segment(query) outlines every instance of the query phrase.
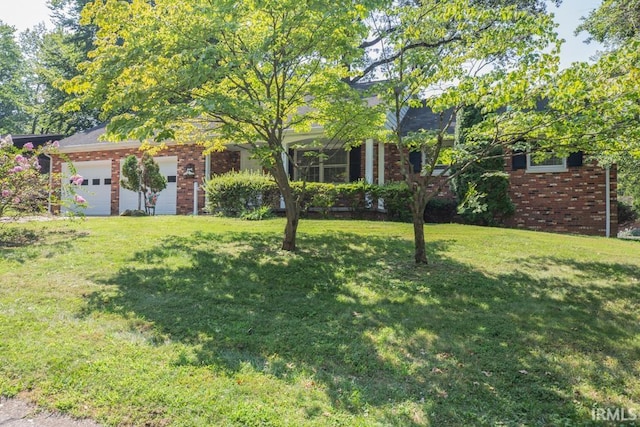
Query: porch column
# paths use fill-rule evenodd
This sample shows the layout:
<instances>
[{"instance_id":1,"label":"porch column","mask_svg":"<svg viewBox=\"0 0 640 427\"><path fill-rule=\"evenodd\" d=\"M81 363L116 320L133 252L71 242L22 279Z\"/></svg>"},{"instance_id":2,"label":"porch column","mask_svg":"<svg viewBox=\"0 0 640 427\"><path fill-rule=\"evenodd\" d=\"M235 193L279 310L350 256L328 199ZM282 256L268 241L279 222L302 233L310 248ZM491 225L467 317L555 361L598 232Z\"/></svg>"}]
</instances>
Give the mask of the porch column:
<instances>
[{"instance_id":1,"label":"porch column","mask_svg":"<svg viewBox=\"0 0 640 427\"><path fill-rule=\"evenodd\" d=\"M374 154L373 139L367 139L365 143L365 179L366 183L371 184L373 183L374 179L373 162L374 164Z\"/></svg>"},{"instance_id":2,"label":"porch column","mask_svg":"<svg viewBox=\"0 0 640 427\"><path fill-rule=\"evenodd\" d=\"M378 144L378 185L382 186L385 182L385 150L384 143L379 141ZM384 210L384 200L379 198L378 203L378 210Z\"/></svg>"},{"instance_id":3,"label":"porch column","mask_svg":"<svg viewBox=\"0 0 640 427\"><path fill-rule=\"evenodd\" d=\"M285 171L288 171L289 167L289 162L287 153L287 149L286 145L284 150L281 154L284 168ZM285 202L283 197L281 195L280 200L280 207L281 209L285 209Z\"/></svg>"}]
</instances>

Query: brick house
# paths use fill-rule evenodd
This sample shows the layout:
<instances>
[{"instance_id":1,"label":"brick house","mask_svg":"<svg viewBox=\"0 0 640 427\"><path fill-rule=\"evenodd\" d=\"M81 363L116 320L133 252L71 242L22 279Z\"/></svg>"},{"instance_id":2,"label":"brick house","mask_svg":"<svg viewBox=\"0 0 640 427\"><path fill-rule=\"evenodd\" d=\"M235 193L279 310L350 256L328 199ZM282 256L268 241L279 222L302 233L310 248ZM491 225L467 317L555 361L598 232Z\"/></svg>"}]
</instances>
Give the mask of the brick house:
<instances>
[{"instance_id":1,"label":"brick house","mask_svg":"<svg viewBox=\"0 0 640 427\"><path fill-rule=\"evenodd\" d=\"M136 141L106 142L99 139L106 131L103 125L61 140L59 152L63 155L54 157L51 170L55 174L60 174L64 177L71 174L67 165L67 161L71 162L78 173L85 178L78 192L88 201L89 205L85 212L86 215L117 215L128 209L136 209L138 205L137 194L120 186L120 179L122 163L127 156L133 154L140 157L140 143ZM240 169L240 151L230 151L204 156L202 147L191 144L180 145L169 142L154 157L167 181L167 188L160 193L156 208L156 214L182 214L203 213L205 198L201 185L205 176Z\"/></svg>"},{"instance_id":2,"label":"brick house","mask_svg":"<svg viewBox=\"0 0 640 427\"><path fill-rule=\"evenodd\" d=\"M608 169L593 163L583 163L583 154L577 153L567 158L553 158L541 163L525 154L505 155L505 168L510 178L510 196L515 206L515 214L504 224L510 227L536 230L608 236L615 236L617 232L616 167ZM80 191L90 203L86 215L117 215L126 209L135 209L137 205L137 194L119 187L122 160L129 154L139 154L140 142L130 141L116 143L100 141L99 137L106 131L102 126L72 136L60 141L60 150L85 179ZM261 169L241 145L231 147L223 152L203 156L203 147L193 144L178 145L170 142L154 156L168 182L168 188L160 193L156 214L201 214L205 205L205 195L201 186L205 177L234 170ZM308 181L339 182L362 180L372 183L382 184L401 179L398 168L399 153L395 147L369 139L357 148L347 151L338 146L325 149L328 156L305 170ZM408 130L435 126L436 115L424 109L407 110L403 120ZM288 134L285 144L299 144L321 137L322 129L314 129L308 134ZM54 173L69 173L64 158L56 157L51 165ZM299 162L304 160L304 149L289 150L289 156ZM292 180L301 178L300 172L288 166ZM446 186L439 197L454 198L453 194ZM420 167L420 159L413 154L411 160L415 167ZM379 203L373 208L384 211L383 204Z\"/></svg>"}]
</instances>

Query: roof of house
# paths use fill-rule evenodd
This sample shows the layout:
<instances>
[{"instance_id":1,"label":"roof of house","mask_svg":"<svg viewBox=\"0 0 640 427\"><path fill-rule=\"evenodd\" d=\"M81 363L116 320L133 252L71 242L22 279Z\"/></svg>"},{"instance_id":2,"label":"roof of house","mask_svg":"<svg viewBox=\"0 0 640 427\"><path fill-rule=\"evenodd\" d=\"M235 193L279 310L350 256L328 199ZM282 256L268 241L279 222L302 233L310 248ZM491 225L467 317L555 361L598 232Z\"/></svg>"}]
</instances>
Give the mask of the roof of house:
<instances>
[{"instance_id":1,"label":"roof of house","mask_svg":"<svg viewBox=\"0 0 640 427\"><path fill-rule=\"evenodd\" d=\"M30 142L36 146L42 145L48 142L60 140L65 135L57 134L46 134L42 135L38 134L26 134L22 135L10 135L14 145L19 148L23 147L26 143Z\"/></svg>"},{"instance_id":2,"label":"roof of house","mask_svg":"<svg viewBox=\"0 0 640 427\"><path fill-rule=\"evenodd\" d=\"M106 123L105 123L75 134L63 139L59 141L60 147L70 147L87 145L104 144L109 144L109 142L103 141L99 139L106 131Z\"/></svg>"},{"instance_id":3,"label":"roof of house","mask_svg":"<svg viewBox=\"0 0 640 427\"><path fill-rule=\"evenodd\" d=\"M455 117L451 118L451 115L454 114L452 109L440 113L436 113L429 107L425 105L417 108L411 107L403 117L401 125L402 133L405 135L410 132L416 132L423 129L428 130L435 130L440 129L445 126L450 119L451 122L446 130L446 133L453 133L455 129Z\"/></svg>"}]
</instances>

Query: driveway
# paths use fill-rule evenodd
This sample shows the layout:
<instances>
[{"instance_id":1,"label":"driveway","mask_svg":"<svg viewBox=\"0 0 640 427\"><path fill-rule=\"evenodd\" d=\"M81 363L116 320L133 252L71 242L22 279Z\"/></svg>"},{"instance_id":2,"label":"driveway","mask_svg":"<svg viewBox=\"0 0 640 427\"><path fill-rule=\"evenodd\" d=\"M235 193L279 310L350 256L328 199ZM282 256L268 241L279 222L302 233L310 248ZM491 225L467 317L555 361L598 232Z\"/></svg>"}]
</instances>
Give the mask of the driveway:
<instances>
[{"instance_id":1,"label":"driveway","mask_svg":"<svg viewBox=\"0 0 640 427\"><path fill-rule=\"evenodd\" d=\"M7 399L0 397L0 427L100 427L100 425L90 420L77 420L61 414L56 414L39 410L37 407L17 398Z\"/></svg>"}]
</instances>

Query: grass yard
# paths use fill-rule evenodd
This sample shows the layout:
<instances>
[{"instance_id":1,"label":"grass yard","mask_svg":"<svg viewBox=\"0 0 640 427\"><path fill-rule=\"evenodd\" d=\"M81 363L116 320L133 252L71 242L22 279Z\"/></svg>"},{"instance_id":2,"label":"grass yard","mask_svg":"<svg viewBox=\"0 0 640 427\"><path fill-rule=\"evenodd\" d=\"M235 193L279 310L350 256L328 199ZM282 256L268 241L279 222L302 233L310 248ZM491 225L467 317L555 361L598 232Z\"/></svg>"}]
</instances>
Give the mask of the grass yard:
<instances>
[{"instance_id":1,"label":"grass yard","mask_svg":"<svg viewBox=\"0 0 640 427\"><path fill-rule=\"evenodd\" d=\"M632 410L640 416L640 242L454 225L427 226L426 231L431 266L417 267L412 264L411 224L349 221L301 221L297 254L279 252L283 219L253 222L205 217L114 218L7 225L0 229L5 241L0 248L0 395L28 398L45 408L94 419L106 425L253 426L591 425L597 408Z\"/></svg>"}]
</instances>

